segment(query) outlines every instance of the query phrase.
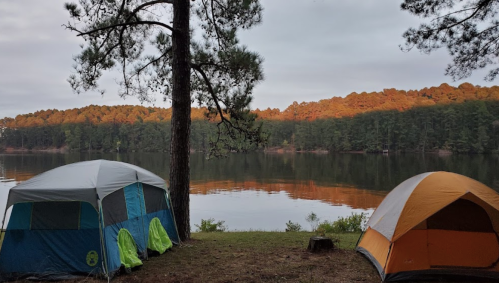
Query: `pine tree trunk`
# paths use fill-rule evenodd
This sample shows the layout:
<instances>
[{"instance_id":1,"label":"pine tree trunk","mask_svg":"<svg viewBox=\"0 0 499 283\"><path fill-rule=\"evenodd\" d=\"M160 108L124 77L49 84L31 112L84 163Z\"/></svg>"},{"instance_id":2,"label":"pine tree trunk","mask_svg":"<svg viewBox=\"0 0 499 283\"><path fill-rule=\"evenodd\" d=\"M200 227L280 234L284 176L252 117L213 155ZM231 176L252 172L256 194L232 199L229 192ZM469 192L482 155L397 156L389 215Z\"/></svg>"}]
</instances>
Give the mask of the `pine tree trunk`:
<instances>
[{"instance_id":1,"label":"pine tree trunk","mask_svg":"<svg viewBox=\"0 0 499 283\"><path fill-rule=\"evenodd\" d=\"M185 240L190 238L189 203L189 183L190 179L189 162L189 155L190 151L189 140L191 120L190 116L191 110L190 81L190 38L189 29L190 1L186 0L173 0L174 17L173 20L172 47L173 56L172 61L172 74L173 78L172 99L172 116L170 162L170 188L173 207L180 239Z\"/></svg>"}]
</instances>

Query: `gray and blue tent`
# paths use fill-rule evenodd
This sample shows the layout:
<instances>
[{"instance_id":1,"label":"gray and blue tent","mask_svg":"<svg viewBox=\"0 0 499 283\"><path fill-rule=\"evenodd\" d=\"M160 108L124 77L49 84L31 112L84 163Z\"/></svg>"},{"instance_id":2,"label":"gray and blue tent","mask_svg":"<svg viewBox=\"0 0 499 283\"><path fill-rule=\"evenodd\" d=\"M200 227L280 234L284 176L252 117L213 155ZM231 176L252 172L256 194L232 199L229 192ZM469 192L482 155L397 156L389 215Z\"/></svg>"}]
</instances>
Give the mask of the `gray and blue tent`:
<instances>
[{"instance_id":1,"label":"gray and blue tent","mask_svg":"<svg viewBox=\"0 0 499 283\"><path fill-rule=\"evenodd\" d=\"M95 160L70 164L56 168L36 176L12 188L9 193L6 208L13 207L0 252L0 281L26 277L45 279L61 279L70 278L76 275L101 275L110 279L122 266L131 267L141 264L140 260L128 257L134 255L143 258L147 257L148 247L161 253L179 240L168 191L164 180L151 172L137 166L121 162L102 160Z\"/></svg>"}]
</instances>

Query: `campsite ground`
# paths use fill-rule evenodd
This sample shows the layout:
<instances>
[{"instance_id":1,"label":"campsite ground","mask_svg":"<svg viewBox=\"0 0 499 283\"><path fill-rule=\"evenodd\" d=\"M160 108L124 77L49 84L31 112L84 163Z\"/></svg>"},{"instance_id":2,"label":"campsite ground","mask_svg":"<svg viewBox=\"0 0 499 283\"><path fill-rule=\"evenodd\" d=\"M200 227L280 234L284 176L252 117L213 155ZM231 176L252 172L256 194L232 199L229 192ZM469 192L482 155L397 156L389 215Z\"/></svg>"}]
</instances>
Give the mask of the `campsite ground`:
<instances>
[{"instance_id":1,"label":"campsite ground","mask_svg":"<svg viewBox=\"0 0 499 283\"><path fill-rule=\"evenodd\" d=\"M191 240L161 256L151 258L145 262L144 266L130 274L122 275L115 279L116 282L354 282L358 281L371 282L379 282L379 277L373 266L361 256L352 251L360 234L344 234L332 236L340 240L339 245L341 249L331 252L316 254L307 251L308 240L314 234L305 232L225 232L223 233L193 233Z\"/></svg>"},{"instance_id":2,"label":"campsite ground","mask_svg":"<svg viewBox=\"0 0 499 283\"><path fill-rule=\"evenodd\" d=\"M192 239L160 256L152 257L145 261L143 266L133 271L129 274L122 274L116 277L111 281L116 283L155 282L308 282L380 282L380 278L377 272L368 260L353 250L357 241L359 234L347 234L331 235L339 240L339 249L329 252L315 254L307 251L308 240L314 234L306 232L225 232L223 233L192 233ZM106 282L102 280L87 278L69 282Z\"/></svg>"}]
</instances>

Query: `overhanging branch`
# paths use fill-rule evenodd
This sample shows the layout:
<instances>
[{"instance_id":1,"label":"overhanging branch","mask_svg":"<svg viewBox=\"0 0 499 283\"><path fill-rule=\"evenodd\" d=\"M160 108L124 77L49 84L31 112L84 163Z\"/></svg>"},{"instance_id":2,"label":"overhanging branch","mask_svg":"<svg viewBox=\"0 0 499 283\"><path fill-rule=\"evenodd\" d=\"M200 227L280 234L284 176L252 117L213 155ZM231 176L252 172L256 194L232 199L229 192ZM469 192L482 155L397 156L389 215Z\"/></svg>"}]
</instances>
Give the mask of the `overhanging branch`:
<instances>
[{"instance_id":1,"label":"overhanging branch","mask_svg":"<svg viewBox=\"0 0 499 283\"><path fill-rule=\"evenodd\" d=\"M429 32L433 32L435 31L439 32L445 30L451 29L456 26L460 25L465 22L475 17L481 9L488 5L491 1L485 1L476 6L475 8L476 8L472 14L465 18L453 24L448 26L440 27L433 29L429 30ZM452 14L452 13L447 14L449 15L443 16L446 17ZM474 8L472 8L468 9L470 10Z\"/></svg>"},{"instance_id":2,"label":"overhanging branch","mask_svg":"<svg viewBox=\"0 0 499 283\"><path fill-rule=\"evenodd\" d=\"M217 96L214 91L210 81L207 75L202 69L200 65L191 62L191 68L198 72L202 77L207 86L209 92L216 106L217 110L221 117L221 121L216 126L224 125L227 129L227 133L231 138L235 139L236 137L234 133L230 130L231 128L237 130L241 134L247 137L250 136L250 137L255 133L251 130L245 129L245 126L241 127L238 122L238 120L236 117L236 123L234 123L225 117L219 101ZM221 132L219 127L219 133L218 140L220 137Z\"/></svg>"},{"instance_id":3,"label":"overhanging branch","mask_svg":"<svg viewBox=\"0 0 499 283\"><path fill-rule=\"evenodd\" d=\"M142 4L137 7L132 11L131 15L133 15L140 11L140 10L149 6L151 6L157 4L173 4L173 0L158 0L154 1L146 2Z\"/></svg>"},{"instance_id":4,"label":"overhanging branch","mask_svg":"<svg viewBox=\"0 0 499 283\"><path fill-rule=\"evenodd\" d=\"M210 81L206 74L202 69L200 65L192 63L191 62L191 67L200 74L203 78L203 79L207 86L209 92L212 98L215 103L217 110L221 116L221 120L224 121L228 122L231 126L233 126L231 122L227 119L226 119L224 115L217 97L214 91Z\"/></svg>"},{"instance_id":5,"label":"overhanging branch","mask_svg":"<svg viewBox=\"0 0 499 283\"><path fill-rule=\"evenodd\" d=\"M150 61L145 65L138 69L134 72L134 75L130 76L129 80L130 79L137 75L138 76L139 76L141 72L151 65L154 64L169 54L172 50L172 48L170 47L160 56Z\"/></svg>"},{"instance_id":6,"label":"overhanging branch","mask_svg":"<svg viewBox=\"0 0 499 283\"><path fill-rule=\"evenodd\" d=\"M124 27L138 25L157 25L165 28L168 29L173 32L174 28L164 23L153 21L138 21L134 22L130 22L115 24L85 32L82 32L73 28L70 28L80 33L76 36L81 36L88 35L101 31L118 27Z\"/></svg>"}]
</instances>

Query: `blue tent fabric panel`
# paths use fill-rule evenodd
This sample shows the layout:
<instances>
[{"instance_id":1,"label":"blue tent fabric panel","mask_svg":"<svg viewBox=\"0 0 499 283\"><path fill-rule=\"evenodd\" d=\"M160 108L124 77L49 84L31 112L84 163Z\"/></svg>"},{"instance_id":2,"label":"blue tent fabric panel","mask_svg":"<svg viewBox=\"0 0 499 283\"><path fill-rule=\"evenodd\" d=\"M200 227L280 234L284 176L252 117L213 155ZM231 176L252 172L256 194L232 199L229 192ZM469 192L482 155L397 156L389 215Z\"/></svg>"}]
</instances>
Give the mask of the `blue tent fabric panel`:
<instances>
[{"instance_id":1,"label":"blue tent fabric panel","mask_svg":"<svg viewBox=\"0 0 499 283\"><path fill-rule=\"evenodd\" d=\"M118 245L117 240L118 233L120 229L117 225L111 225L106 227L105 227L103 232L104 236L105 246L106 257L107 269L108 274L111 274L115 272L120 269L121 263L119 253L119 249Z\"/></svg>"},{"instance_id":2,"label":"blue tent fabric panel","mask_svg":"<svg viewBox=\"0 0 499 283\"><path fill-rule=\"evenodd\" d=\"M145 224L143 217L146 213L145 211L145 207L143 191L142 187L140 183L135 183L124 188L124 192L128 215L128 220L120 223L119 222L118 226L123 225L119 228L124 228L128 230L134 239L136 243L138 250L139 255L145 255L147 252L147 235L146 231Z\"/></svg>"},{"instance_id":3,"label":"blue tent fabric panel","mask_svg":"<svg viewBox=\"0 0 499 283\"><path fill-rule=\"evenodd\" d=\"M98 229L99 227L99 221L97 212L93 206L89 203L85 202L81 202L80 213L80 229Z\"/></svg>"},{"instance_id":4,"label":"blue tent fabric panel","mask_svg":"<svg viewBox=\"0 0 499 283\"><path fill-rule=\"evenodd\" d=\"M32 203L19 203L14 205L12 211L7 228L7 230L19 230L30 229L31 217L32 207Z\"/></svg>"},{"instance_id":5,"label":"blue tent fabric panel","mask_svg":"<svg viewBox=\"0 0 499 283\"><path fill-rule=\"evenodd\" d=\"M101 262L102 258L99 237L99 229L86 229L84 230L7 230L5 236L0 255L0 272L4 278L10 274L36 274L44 276L57 275L63 273L86 273L95 274L102 273L101 266Z\"/></svg>"},{"instance_id":6,"label":"blue tent fabric panel","mask_svg":"<svg viewBox=\"0 0 499 283\"><path fill-rule=\"evenodd\" d=\"M167 209L166 214L165 222L161 221L170 238L174 243L178 244L180 243L180 239L179 238L178 233L174 219L173 212L172 210L168 210Z\"/></svg>"},{"instance_id":7,"label":"blue tent fabric panel","mask_svg":"<svg viewBox=\"0 0 499 283\"><path fill-rule=\"evenodd\" d=\"M138 185L138 189L139 193L138 198L139 196L139 201L140 205L141 213L142 216L146 214L147 213L146 210L144 194L143 189L143 184L141 183L137 183Z\"/></svg>"},{"instance_id":8,"label":"blue tent fabric panel","mask_svg":"<svg viewBox=\"0 0 499 283\"><path fill-rule=\"evenodd\" d=\"M153 218L158 217L162 225L165 229L168 235L172 242L176 243L174 244L179 244L179 239L173 218L170 211L168 210L163 210L147 214L145 217L145 222L147 223L147 227L149 227L149 225ZM147 231L147 237L148 235L148 229Z\"/></svg>"},{"instance_id":9,"label":"blue tent fabric panel","mask_svg":"<svg viewBox=\"0 0 499 283\"><path fill-rule=\"evenodd\" d=\"M145 207L143 193L142 188L139 183L134 183L124 188L124 191L128 215L128 219L131 219L145 215Z\"/></svg>"},{"instance_id":10,"label":"blue tent fabric panel","mask_svg":"<svg viewBox=\"0 0 499 283\"><path fill-rule=\"evenodd\" d=\"M80 210L80 223L84 226L79 230L74 229L66 230L31 230L32 213L33 203L19 203L14 205L0 253L0 272L2 279L14 278L21 275L31 274L48 279L62 274L81 273L88 273L93 274L102 273L102 259L98 223L98 214L90 203L82 203L78 206Z\"/></svg>"},{"instance_id":11,"label":"blue tent fabric panel","mask_svg":"<svg viewBox=\"0 0 499 283\"><path fill-rule=\"evenodd\" d=\"M104 228L104 233L105 245L107 257L107 261L108 271L111 273L119 269L121 264L120 261L118 243L118 235L119 231L123 228L128 230L134 239L137 246L139 256L145 256L147 253L147 247L146 236L143 232L143 220L141 216L137 218L110 225Z\"/></svg>"}]
</instances>

